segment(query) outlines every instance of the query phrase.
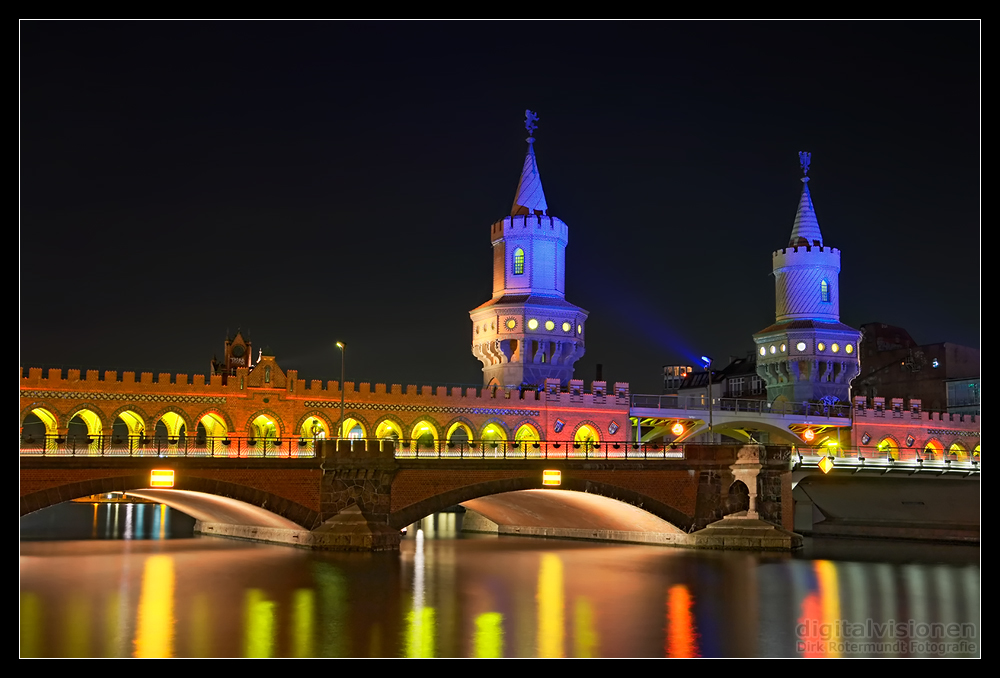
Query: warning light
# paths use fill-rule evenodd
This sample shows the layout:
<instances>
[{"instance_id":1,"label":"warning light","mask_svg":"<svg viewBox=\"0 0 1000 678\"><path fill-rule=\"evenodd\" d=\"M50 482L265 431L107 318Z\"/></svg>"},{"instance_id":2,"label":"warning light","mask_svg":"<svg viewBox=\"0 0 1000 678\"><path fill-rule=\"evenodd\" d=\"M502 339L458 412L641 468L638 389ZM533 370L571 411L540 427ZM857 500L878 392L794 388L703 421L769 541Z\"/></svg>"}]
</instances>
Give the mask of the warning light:
<instances>
[{"instance_id":1,"label":"warning light","mask_svg":"<svg viewBox=\"0 0 1000 678\"><path fill-rule=\"evenodd\" d=\"M810 429L806 429L803 434L803 438L810 443L815 437L815 433Z\"/></svg>"},{"instance_id":2,"label":"warning light","mask_svg":"<svg viewBox=\"0 0 1000 678\"><path fill-rule=\"evenodd\" d=\"M150 481L150 487L174 487L174 470L151 470Z\"/></svg>"},{"instance_id":3,"label":"warning light","mask_svg":"<svg viewBox=\"0 0 1000 678\"><path fill-rule=\"evenodd\" d=\"M542 484L546 486L557 486L561 485L561 471L557 470L544 470L543 473Z\"/></svg>"},{"instance_id":4,"label":"warning light","mask_svg":"<svg viewBox=\"0 0 1000 678\"><path fill-rule=\"evenodd\" d=\"M680 422L676 422L671 428L671 432L675 435L680 436L684 431L684 427Z\"/></svg>"},{"instance_id":5,"label":"warning light","mask_svg":"<svg viewBox=\"0 0 1000 678\"><path fill-rule=\"evenodd\" d=\"M820 469L825 474L829 473L829 471L833 469L834 465L833 457L828 456L824 456L820 461L818 465Z\"/></svg>"}]
</instances>

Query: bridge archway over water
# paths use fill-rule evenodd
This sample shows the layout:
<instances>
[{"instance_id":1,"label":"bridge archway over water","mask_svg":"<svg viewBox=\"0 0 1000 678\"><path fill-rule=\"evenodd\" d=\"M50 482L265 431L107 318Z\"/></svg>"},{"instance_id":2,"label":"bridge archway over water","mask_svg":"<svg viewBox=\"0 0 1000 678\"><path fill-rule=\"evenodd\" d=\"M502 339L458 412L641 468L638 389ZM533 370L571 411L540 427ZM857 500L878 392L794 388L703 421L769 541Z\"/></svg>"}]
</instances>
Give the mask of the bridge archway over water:
<instances>
[{"instance_id":1,"label":"bridge archway over water","mask_svg":"<svg viewBox=\"0 0 1000 678\"><path fill-rule=\"evenodd\" d=\"M524 526L684 533L693 527L693 517L675 507L635 491L610 484L580 479L565 479L559 489L541 488L537 473L526 477L497 479L444 491L395 511L388 516L389 527L402 529L434 513L442 512L458 504L473 510L496 522L506 521L505 517L524 521ZM638 529L626 527L630 524L649 526Z\"/></svg>"}]
</instances>

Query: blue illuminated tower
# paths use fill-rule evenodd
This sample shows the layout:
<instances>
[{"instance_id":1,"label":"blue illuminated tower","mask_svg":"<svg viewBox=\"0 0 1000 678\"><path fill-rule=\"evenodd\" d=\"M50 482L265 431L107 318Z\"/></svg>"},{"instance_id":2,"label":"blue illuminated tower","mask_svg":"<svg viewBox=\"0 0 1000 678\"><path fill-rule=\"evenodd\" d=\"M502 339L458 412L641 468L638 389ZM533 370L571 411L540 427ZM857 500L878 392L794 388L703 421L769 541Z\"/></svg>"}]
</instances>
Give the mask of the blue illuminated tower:
<instances>
[{"instance_id":1,"label":"blue illuminated tower","mask_svg":"<svg viewBox=\"0 0 1000 678\"><path fill-rule=\"evenodd\" d=\"M754 335L757 352L757 373L765 381L769 401L788 401L797 403L811 401L849 401L851 380L859 373L858 331L840 323L839 306L840 250L824 245L808 186L809 153L801 152L800 159L803 171L803 189L788 246L772 253L776 306L775 323Z\"/></svg>"},{"instance_id":2,"label":"blue illuminated tower","mask_svg":"<svg viewBox=\"0 0 1000 678\"><path fill-rule=\"evenodd\" d=\"M531 134L538 118L533 112L527 110L528 149L510 214L491 225L493 253L493 298L470 312L473 328L472 353L483 363L484 385L512 386L535 385L543 387L546 379L555 377L564 385L573 377L574 365L584 353L584 327L588 312L565 301L565 250L568 240L568 227L560 219L550 216L539 176Z\"/></svg>"}]
</instances>

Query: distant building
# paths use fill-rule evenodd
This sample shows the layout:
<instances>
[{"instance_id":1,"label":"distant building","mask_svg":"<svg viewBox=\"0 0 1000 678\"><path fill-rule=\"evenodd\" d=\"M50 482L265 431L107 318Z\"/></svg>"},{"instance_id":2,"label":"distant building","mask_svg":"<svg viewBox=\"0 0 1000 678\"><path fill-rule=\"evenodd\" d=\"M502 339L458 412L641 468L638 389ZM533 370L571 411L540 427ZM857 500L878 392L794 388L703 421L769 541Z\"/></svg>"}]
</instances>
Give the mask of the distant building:
<instances>
[{"instance_id":1,"label":"distant building","mask_svg":"<svg viewBox=\"0 0 1000 678\"><path fill-rule=\"evenodd\" d=\"M980 353L978 349L947 342L923 345L918 345L905 329L881 323L869 323L862 326L862 339L860 343L861 372L853 384L854 395L869 398L882 397L889 401L894 398L919 399L924 410L955 413L980 413Z\"/></svg>"}]
</instances>

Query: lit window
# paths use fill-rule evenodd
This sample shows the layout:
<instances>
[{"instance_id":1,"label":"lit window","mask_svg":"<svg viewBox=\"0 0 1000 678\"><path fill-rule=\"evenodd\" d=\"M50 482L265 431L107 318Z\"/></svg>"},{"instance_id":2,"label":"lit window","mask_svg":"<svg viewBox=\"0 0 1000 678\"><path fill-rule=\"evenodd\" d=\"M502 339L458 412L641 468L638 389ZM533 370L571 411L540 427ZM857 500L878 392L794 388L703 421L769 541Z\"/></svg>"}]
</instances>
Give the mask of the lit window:
<instances>
[{"instance_id":1,"label":"lit window","mask_svg":"<svg viewBox=\"0 0 1000 678\"><path fill-rule=\"evenodd\" d=\"M817 345L818 352L819 351L824 351L826 347L825 343L821 342L820 341Z\"/></svg>"},{"instance_id":2,"label":"lit window","mask_svg":"<svg viewBox=\"0 0 1000 678\"><path fill-rule=\"evenodd\" d=\"M530 319L528 322L528 327L532 330L536 330L538 326L538 322L537 319Z\"/></svg>"},{"instance_id":3,"label":"lit window","mask_svg":"<svg viewBox=\"0 0 1000 678\"><path fill-rule=\"evenodd\" d=\"M829 290L829 286L827 281L823 280L821 283L821 301L825 303L830 303Z\"/></svg>"},{"instance_id":4,"label":"lit window","mask_svg":"<svg viewBox=\"0 0 1000 678\"><path fill-rule=\"evenodd\" d=\"M771 345L770 348L770 352L771 354L775 354L776 352L776 347L773 345Z\"/></svg>"},{"instance_id":5,"label":"lit window","mask_svg":"<svg viewBox=\"0 0 1000 678\"><path fill-rule=\"evenodd\" d=\"M563 322L562 326L562 330L567 333L571 331L572 327L570 323L568 322Z\"/></svg>"},{"instance_id":6,"label":"lit window","mask_svg":"<svg viewBox=\"0 0 1000 678\"><path fill-rule=\"evenodd\" d=\"M524 273L524 252L522 248L517 248L514 253L514 275L520 275Z\"/></svg>"},{"instance_id":7,"label":"lit window","mask_svg":"<svg viewBox=\"0 0 1000 678\"><path fill-rule=\"evenodd\" d=\"M759 352L761 356L765 356L766 354L766 348L762 346L759 350Z\"/></svg>"},{"instance_id":8,"label":"lit window","mask_svg":"<svg viewBox=\"0 0 1000 678\"><path fill-rule=\"evenodd\" d=\"M545 329L549 331L551 331L555 328L555 324L553 321L549 320L545 322Z\"/></svg>"},{"instance_id":9,"label":"lit window","mask_svg":"<svg viewBox=\"0 0 1000 678\"><path fill-rule=\"evenodd\" d=\"M839 352L840 349L839 344L835 343L831 345L831 351L835 353Z\"/></svg>"},{"instance_id":10,"label":"lit window","mask_svg":"<svg viewBox=\"0 0 1000 678\"><path fill-rule=\"evenodd\" d=\"M806 349L806 343L801 341L796 344L796 349L799 351L805 351Z\"/></svg>"},{"instance_id":11,"label":"lit window","mask_svg":"<svg viewBox=\"0 0 1000 678\"><path fill-rule=\"evenodd\" d=\"M783 342L780 346L780 350L781 352L785 352L787 347L786 346Z\"/></svg>"},{"instance_id":12,"label":"lit window","mask_svg":"<svg viewBox=\"0 0 1000 678\"><path fill-rule=\"evenodd\" d=\"M854 352L854 347L850 344L846 344L845 349L846 353L850 354Z\"/></svg>"},{"instance_id":13,"label":"lit window","mask_svg":"<svg viewBox=\"0 0 1000 678\"><path fill-rule=\"evenodd\" d=\"M577 328L577 332L578 334L582 334L582 324L578 324Z\"/></svg>"},{"instance_id":14,"label":"lit window","mask_svg":"<svg viewBox=\"0 0 1000 678\"><path fill-rule=\"evenodd\" d=\"M506 321L506 325L508 329L512 330L516 328L517 323L516 319L512 318L510 318Z\"/></svg>"}]
</instances>

